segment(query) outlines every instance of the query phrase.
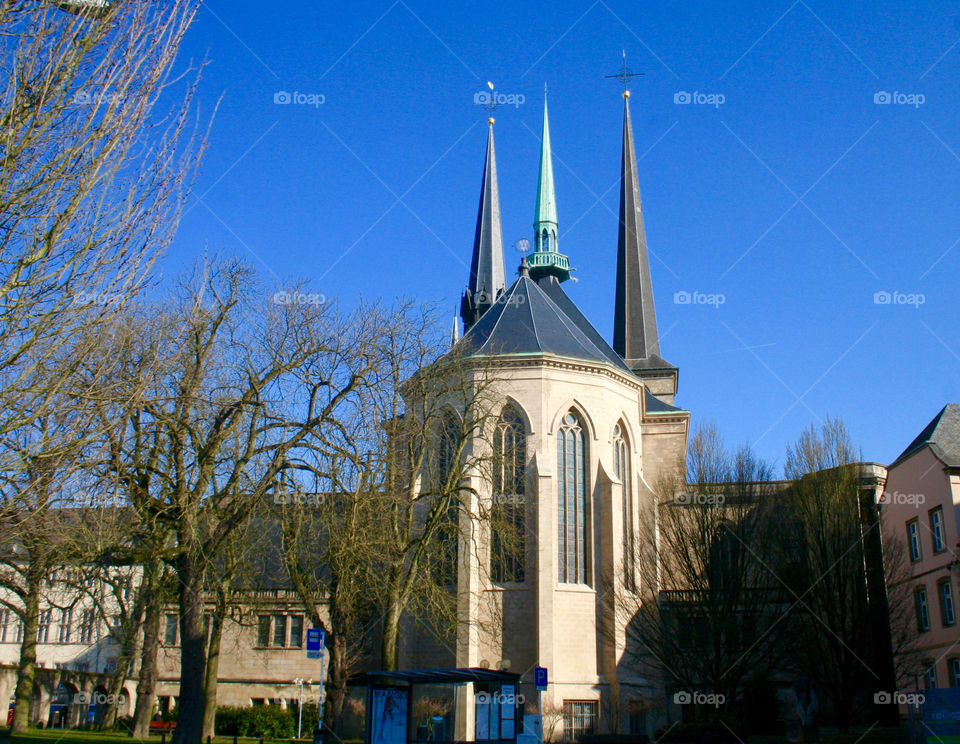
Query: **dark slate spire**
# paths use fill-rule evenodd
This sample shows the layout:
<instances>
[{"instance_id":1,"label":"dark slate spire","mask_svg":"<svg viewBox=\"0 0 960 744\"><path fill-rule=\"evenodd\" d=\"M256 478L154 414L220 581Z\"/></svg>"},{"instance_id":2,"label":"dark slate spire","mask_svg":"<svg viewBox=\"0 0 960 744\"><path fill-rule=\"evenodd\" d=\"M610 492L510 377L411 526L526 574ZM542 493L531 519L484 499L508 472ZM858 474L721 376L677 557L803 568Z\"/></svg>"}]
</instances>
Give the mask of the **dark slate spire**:
<instances>
[{"instance_id":1,"label":"dark slate spire","mask_svg":"<svg viewBox=\"0 0 960 744\"><path fill-rule=\"evenodd\" d=\"M626 360L659 357L660 352L654 301L640 196L636 173L636 163L629 105L629 91L624 91L624 112L619 223L613 348Z\"/></svg>"},{"instance_id":2,"label":"dark slate spire","mask_svg":"<svg viewBox=\"0 0 960 744\"><path fill-rule=\"evenodd\" d=\"M500 213L493 131L494 118L488 119L489 129L485 162L468 288L462 297L460 314L463 321L465 332L490 308L506 287L502 241Z\"/></svg>"},{"instance_id":3,"label":"dark slate spire","mask_svg":"<svg viewBox=\"0 0 960 744\"><path fill-rule=\"evenodd\" d=\"M654 393L672 403L672 396L676 392L677 369L661 358L654 300L639 188L636 171L636 161L629 105L629 91L624 91L624 112L619 223L613 348L648 385Z\"/></svg>"}]
</instances>

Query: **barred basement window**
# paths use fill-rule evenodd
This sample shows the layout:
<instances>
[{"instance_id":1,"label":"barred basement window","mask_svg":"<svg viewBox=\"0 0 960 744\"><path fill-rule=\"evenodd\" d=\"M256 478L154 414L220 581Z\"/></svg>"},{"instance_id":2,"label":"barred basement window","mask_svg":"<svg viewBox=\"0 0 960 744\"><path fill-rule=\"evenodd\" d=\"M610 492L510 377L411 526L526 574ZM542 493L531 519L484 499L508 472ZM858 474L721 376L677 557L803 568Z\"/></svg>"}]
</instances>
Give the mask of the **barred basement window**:
<instances>
[{"instance_id":1,"label":"barred basement window","mask_svg":"<svg viewBox=\"0 0 960 744\"><path fill-rule=\"evenodd\" d=\"M525 514L526 510L525 487L526 438L522 420L516 411L507 408L496 427L494 441L493 505L491 511L491 575L494 582L523 582L525 578Z\"/></svg>"},{"instance_id":2,"label":"barred basement window","mask_svg":"<svg viewBox=\"0 0 960 744\"><path fill-rule=\"evenodd\" d=\"M586 584L588 573L586 543L586 517L585 440L582 427L576 415L571 411L565 415L557 436L558 458L557 468L558 490L558 556L559 582Z\"/></svg>"},{"instance_id":3,"label":"barred basement window","mask_svg":"<svg viewBox=\"0 0 960 744\"><path fill-rule=\"evenodd\" d=\"M564 726L564 742L577 742L584 736L593 734L596 728L598 716L598 701L575 701L565 700L563 704Z\"/></svg>"}]
</instances>

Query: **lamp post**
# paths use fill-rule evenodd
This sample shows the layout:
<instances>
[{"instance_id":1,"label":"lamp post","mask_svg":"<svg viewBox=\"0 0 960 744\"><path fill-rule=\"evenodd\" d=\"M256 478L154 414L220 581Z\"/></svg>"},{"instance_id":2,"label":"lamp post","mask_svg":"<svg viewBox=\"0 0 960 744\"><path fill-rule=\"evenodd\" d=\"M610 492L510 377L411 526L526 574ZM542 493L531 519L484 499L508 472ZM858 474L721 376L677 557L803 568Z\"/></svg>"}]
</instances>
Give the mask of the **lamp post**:
<instances>
[{"instance_id":1,"label":"lamp post","mask_svg":"<svg viewBox=\"0 0 960 744\"><path fill-rule=\"evenodd\" d=\"M304 684L312 686L313 680L312 678L305 680L302 678L297 678L293 680L294 684L299 686L298 718L297 739L301 738L302 728L303 689Z\"/></svg>"}]
</instances>

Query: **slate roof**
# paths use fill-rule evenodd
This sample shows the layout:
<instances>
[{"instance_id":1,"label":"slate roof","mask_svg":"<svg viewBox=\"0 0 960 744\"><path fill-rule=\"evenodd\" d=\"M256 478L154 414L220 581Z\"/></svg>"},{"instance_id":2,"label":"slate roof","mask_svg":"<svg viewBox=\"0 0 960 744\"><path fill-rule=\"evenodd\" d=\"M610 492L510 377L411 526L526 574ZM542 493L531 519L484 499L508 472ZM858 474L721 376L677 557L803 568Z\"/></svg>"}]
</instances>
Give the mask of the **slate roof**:
<instances>
[{"instance_id":1,"label":"slate roof","mask_svg":"<svg viewBox=\"0 0 960 744\"><path fill-rule=\"evenodd\" d=\"M938 414L898 457L890 467L900 463L924 447L929 446L933 453L946 467L955 468L960 468L960 404L947 404Z\"/></svg>"},{"instance_id":2,"label":"slate roof","mask_svg":"<svg viewBox=\"0 0 960 744\"><path fill-rule=\"evenodd\" d=\"M519 277L459 342L474 354L505 355L529 355L552 354L573 359L611 364L620 371L630 372L625 363L612 349L566 296L554 277L546 277L541 280L542 286L525 274Z\"/></svg>"}]
</instances>

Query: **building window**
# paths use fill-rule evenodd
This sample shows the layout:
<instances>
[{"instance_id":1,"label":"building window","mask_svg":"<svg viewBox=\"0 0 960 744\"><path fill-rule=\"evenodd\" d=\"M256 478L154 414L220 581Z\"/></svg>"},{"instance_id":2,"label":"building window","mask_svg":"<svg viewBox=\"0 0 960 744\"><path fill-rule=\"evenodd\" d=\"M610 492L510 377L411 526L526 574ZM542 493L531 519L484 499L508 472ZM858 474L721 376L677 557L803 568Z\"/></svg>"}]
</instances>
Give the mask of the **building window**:
<instances>
[{"instance_id":1,"label":"building window","mask_svg":"<svg viewBox=\"0 0 960 744\"><path fill-rule=\"evenodd\" d=\"M71 639L72 613L72 608L65 608L61 610L60 622L58 632L58 642L62 644L69 643Z\"/></svg>"},{"instance_id":2,"label":"building window","mask_svg":"<svg viewBox=\"0 0 960 744\"><path fill-rule=\"evenodd\" d=\"M276 647L284 647L286 643L287 615L273 615L273 641L272 645Z\"/></svg>"},{"instance_id":3,"label":"building window","mask_svg":"<svg viewBox=\"0 0 960 744\"><path fill-rule=\"evenodd\" d=\"M951 687L956 688L960 687L960 658L952 658L948 660L949 680Z\"/></svg>"},{"instance_id":4,"label":"building window","mask_svg":"<svg viewBox=\"0 0 960 744\"><path fill-rule=\"evenodd\" d=\"M0 642L7 642L7 637L10 611L5 609L0 610Z\"/></svg>"},{"instance_id":5,"label":"building window","mask_svg":"<svg viewBox=\"0 0 960 744\"><path fill-rule=\"evenodd\" d=\"M947 626L951 626L956 622L952 592L952 584L950 579L938 583L938 591L939 595L942 625Z\"/></svg>"},{"instance_id":6,"label":"building window","mask_svg":"<svg viewBox=\"0 0 960 744\"><path fill-rule=\"evenodd\" d=\"M573 412L568 412L564 417L557 435L558 459L557 475L558 487L559 532L558 537L558 582L583 584L587 583L588 572L586 542L586 496L585 467L585 439L581 423Z\"/></svg>"},{"instance_id":7,"label":"building window","mask_svg":"<svg viewBox=\"0 0 960 744\"><path fill-rule=\"evenodd\" d=\"M298 615L290 616L290 633L289 646L295 648L301 648L303 639L303 617Z\"/></svg>"},{"instance_id":8,"label":"building window","mask_svg":"<svg viewBox=\"0 0 960 744\"><path fill-rule=\"evenodd\" d=\"M93 642L94 626L94 609L84 609L81 616L81 621L79 630L80 636L80 642L84 644L90 644Z\"/></svg>"},{"instance_id":9,"label":"building window","mask_svg":"<svg viewBox=\"0 0 960 744\"><path fill-rule=\"evenodd\" d=\"M936 689L937 685L936 668L935 661L929 659L924 661L925 666L924 677L924 688L928 690L931 689Z\"/></svg>"},{"instance_id":10,"label":"building window","mask_svg":"<svg viewBox=\"0 0 960 744\"><path fill-rule=\"evenodd\" d=\"M525 480L526 438L523 423L516 411L507 409L497 424L494 440L493 504L491 512L491 572L493 581L500 583L511 582L523 582L525 578Z\"/></svg>"},{"instance_id":11,"label":"building window","mask_svg":"<svg viewBox=\"0 0 960 744\"><path fill-rule=\"evenodd\" d=\"M456 496L456 489L460 474L458 466L459 449L461 436L460 428L453 416L448 416L437 430L436 468L434 474L434 487L436 498L448 502L446 514L437 531L438 547L436 569L438 582L447 585L456 585L458 577L459 537L459 506Z\"/></svg>"},{"instance_id":12,"label":"building window","mask_svg":"<svg viewBox=\"0 0 960 744\"><path fill-rule=\"evenodd\" d=\"M925 587L920 587L915 590L914 594L916 615L918 631L923 632L928 631L930 627L929 620L929 614Z\"/></svg>"},{"instance_id":13,"label":"building window","mask_svg":"<svg viewBox=\"0 0 960 744\"><path fill-rule=\"evenodd\" d=\"M164 644L168 646L175 646L177 641L178 617L176 614L165 614L164 639Z\"/></svg>"},{"instance_id":14,"label":"building window","mask_svg":"<svg viewBox=\"0 0 960 744\"><path fill-rule=\"evenodd\" d=\"M49 629L51 621L51 610L47 609L40 612L38 619L37 642L40 643L48 643Z\"/></svg>"},{"instance_id":15,"label":"building window","mask_svg":"<svg viewBox=\"0 0 960 744\"><path fill-rule=\"evenodd\" d=\"M24 631L24 626L22 618L18 619L15 637L15 643L21 643L23 639Z\"/></svg>"},{"instance_id":16,"label":"building window","mask_svg":"<svg viewBox=\"0 0 960 744\"><path fill-rule=\"evenodd\" d=\"M270 616L266 615L262 615L258 617L257 636L257 647L265 647L269 645L270 635Z\"/></svg>"},{"instance_id":17,"label":"building window","mask_svg":"<svg viewBox=\"0 0 960 744\"><path fill-rule=\"evenodd\" d=\"M942 507L937 507L929 512L930 520L930 526L932 535L934 552L939 553L946 549L945 542L943 522L943 516Z\"/></svg>"},{"instance_id":18,"label":"building window","mask_svg":"<svg viewBox=\"0 0 960 744\"><path fill-rule=\"evenodd\" d=\"M577 742L583 736L593 734L596 728L598 713L598 703L594 701L564 701L563 705L564 725L564 742Z\"/></svg>"},{"instance_id":19,"label":"building window","mask_svg":"<svg viewBox=\"0 0 960 744\"><path fill-rule=\"evenodd\" d=\"M921 560L921 545L918 519L914 519L906 523L910 557L911 561L914 562Z\"/></svg>"},{"instance_id":20,"label":"building window","mask_svg":"<svg viewBox=\"0 0 960 744\"><path fill-rule=\"evenodd\" d=\"M251 706L256 707L261 707L265 705L265 698L251 698Z\"/></svg>"},{"instance_id":21,"label":"building window","mask_svg":"<svg viewBox=\"0 0 960 744\"><path fill-rule=\"evenodd\" d=\"M636 590L635 571L635 534L634 511L628 443L625 436L623 427L618 423L614 430L613 439L614 471L616 477L622 482L623 522L623 555L624 583L627 590L632 591Z\"/></svg>"}]
</instances>

